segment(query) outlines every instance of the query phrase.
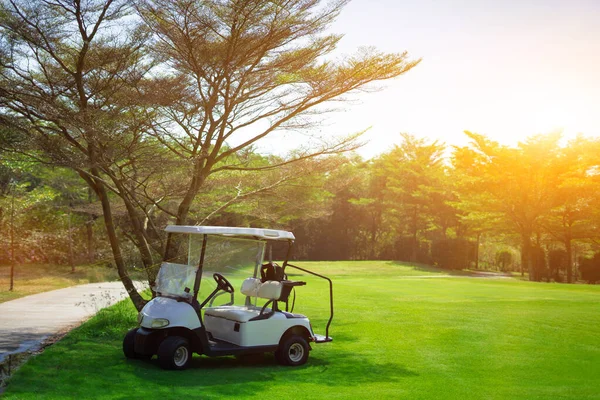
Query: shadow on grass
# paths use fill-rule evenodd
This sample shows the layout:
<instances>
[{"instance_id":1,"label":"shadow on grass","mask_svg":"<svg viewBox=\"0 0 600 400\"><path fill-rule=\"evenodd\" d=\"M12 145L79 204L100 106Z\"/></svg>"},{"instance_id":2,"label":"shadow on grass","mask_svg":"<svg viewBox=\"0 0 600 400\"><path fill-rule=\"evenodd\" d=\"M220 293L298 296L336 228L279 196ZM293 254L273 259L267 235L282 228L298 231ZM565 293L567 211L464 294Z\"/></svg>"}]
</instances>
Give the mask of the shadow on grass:
<instances>
[{"instance_id":1,"label":"shadow on grass","mask_svg":"<svg viewBox=\"0 0 600 400\"><path fill-rule=\"evenodd\" d=\"M413 263L398 261L393 261L392 265L407 267L412 267L416 271L421 271L431 273L435 273L454 276L477 277L507 276L509 277L513 275L508 273L504 273L496 271L476 271L460 270L444 269L437 267L425 264Z\"/></svg>"},{"instance_id":2,"label":"shadow on grass","mask_svg":"<svg viewBox=\"0 0 600 400\"><path fill-rule=\"evenodd\" d=\"M307 364L300 367L284 367L277 364L272 354L266 354L250 363L231 357L211 358L203 356L194 356L190 369L183 371L165 371L160 368L156 358L149 361L126 360L121 349L123 333L127 331L135 317L135 310L129 302L125 301L107 309L102 310L93 318L39 356L31 359L13 376L7 387L6 398L89 398L91 392L95 398L177 398L184 397L208 399L255 397L274 397L289 396L297 398L323 398L327 393L342 392L362 385L379 383L386 384L397 382L399 386L409 386L418 373L376 351L373 357L371 349L348 343L359 341L359 337L337 330L334 338L338 343L314 345ZM340 322L338 328L349 323ZM347 352L343 348L353 348Z\"/></svg>"},{"instance_id":3,"label":"shadow on grass","mask_svg":"<svg viewBox=\"0 0 600 400\"><path fill-rule=\"evenodd\" d=\"M202 391L203 398L210 398L222 396L242 396L256 395L268 390L272 384L282 383L296 385L308 383L328 387L333 390L337 387L351 387L365 384L397 382L407 378L420 376L418 373L396 363L379 363L354 353L328 353L315 356L312 351L307 364L299 367L286 367L278 365L271 353L253 359L250 363L233 357L223 357L213 358L196 356L192 361L190 368L184 371L165 371L160 369L156 357L149 361L129 360L123 362L129 363L130 371L140 380L146 381L142 387L177 385L188 389L197 388Z\"/></svg>"}]
</instances>

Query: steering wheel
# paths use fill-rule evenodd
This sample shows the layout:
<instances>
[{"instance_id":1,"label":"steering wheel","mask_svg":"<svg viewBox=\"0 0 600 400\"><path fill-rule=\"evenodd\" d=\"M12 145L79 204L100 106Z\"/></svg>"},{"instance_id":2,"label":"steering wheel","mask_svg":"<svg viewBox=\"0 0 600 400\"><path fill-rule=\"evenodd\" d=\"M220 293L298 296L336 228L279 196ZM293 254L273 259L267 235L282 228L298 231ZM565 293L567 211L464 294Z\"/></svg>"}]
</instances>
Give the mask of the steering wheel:
<instances>
[{"instance_id":1,"label":"steering wheel","mask_svg":"<svg viewBox=\"0 0 600 400\"><path fill-rule=\"evenodd\" d=\"M234 293L234 289L230 282L222 275L218 273L214 273L213 276L217 284L217 288L224 291L228 293Z\"/></svg>"}]
</instances>

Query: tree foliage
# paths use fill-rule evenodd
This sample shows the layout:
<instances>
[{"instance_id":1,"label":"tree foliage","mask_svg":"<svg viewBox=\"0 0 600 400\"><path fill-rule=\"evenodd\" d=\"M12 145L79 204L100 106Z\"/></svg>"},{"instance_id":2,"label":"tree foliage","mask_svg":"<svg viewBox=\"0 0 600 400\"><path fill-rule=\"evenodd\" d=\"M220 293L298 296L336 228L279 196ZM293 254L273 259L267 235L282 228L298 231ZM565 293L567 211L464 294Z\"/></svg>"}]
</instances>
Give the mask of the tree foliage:
<instances>
[{"instance_id":1,"label":"tree foliage","mask_svg":"<svg viewBox=\"0 0 600 400\"><path fill-rule=\"evenodd\" d=\"M384 157L384 171L387 181L386 192L387 207L391 217L395 221L396 231L399 235L406 235L412 239L411 261L416 262L419 245L419 234L436 226L440 227L444 233L448 225L447 216L454 213L445 214L449 207L446 202L449 194L446 189L446 173L443 161L443 154L445 146L437 142L427 143L425 139L419 139L407 134L402 134L403 142Z\"/></svg>"},{"instance_id":2,"label":"tree foliage","mask_svg":"<svg viewBox=\"0 0 600 400\"><path fill-rule=\"evenodd\" d=\"M276 133L306 131L316 124L329 103L336 102L358 90L370 90L370 83L399 76L414 67L420 60L409 60L407 54L386 54L369 48L338 62L329 57L341 37L324 33L339 13L346 1L323 2L311 0L273 1L137 1L107 0L30 2L23 0L4 0L0 7L0 104L3 124L11 128L12 135L3 135L2 146L43 163L71 168L85 181L98 198L113 257L123 283L138 309L143 303L127 272L122 247L124 240L136 246L150 282L154 279L158 258L170 259L174 248L164 241L160 229L165 222L184 224L199 221L202 210L193 210L199 196L214 198L213 210L205 209L203 220L209 220L228 207L273 191L277 186L306 178L312 172L327 170L336 164L328 156L354 149L360 132L341 138L323 137L281 159L262 164L254 155L254 143ZM226 183L254 175L252 185L238 185L228 192ZM118 224L114 211L122 208L127 224ZM304 167L290 168L294 163Z\"/></svg>"}]
</instances>

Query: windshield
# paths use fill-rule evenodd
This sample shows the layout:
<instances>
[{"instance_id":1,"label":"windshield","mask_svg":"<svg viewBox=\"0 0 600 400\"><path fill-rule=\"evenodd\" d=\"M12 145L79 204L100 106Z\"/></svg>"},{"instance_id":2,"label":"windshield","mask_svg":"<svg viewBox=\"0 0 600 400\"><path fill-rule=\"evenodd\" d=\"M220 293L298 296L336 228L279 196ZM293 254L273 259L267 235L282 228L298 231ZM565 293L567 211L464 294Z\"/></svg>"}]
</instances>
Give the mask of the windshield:
<instances>
[{"instance_id":1,"label":"windshield","mask_svg":"<svg viewBox=\"0 0 600 400\"><path fill-rule=\"evenodd\" d=\"M239 275L245 278L255 276L262 262L264 255L265 241L241 239L222 236L209 236L206 248L203 271L205 274L217 272L222 274L226 277L233 275Z\"/></svg>"},{"instance_id":2,"label":"windshield","mask_svg":"<svg viewBox=\"0 0 600 400\"><path fill-rule=\"evenodd\" d=\"M202 288L201 293L206 295L217 286L212 278L213 273L218 272L228 279L236 289L237 293L243 279L250 277L256 277L259 273L265 250L265 241L245 239L214 235L208 235L203 266ZM163 262L158 274L156 291L164 296L172 296L188 298L192 296L196 274L199 265L202 246L203 235L172 234L178 250L176 256L167 262Z\"/></svg>"},{"instance_id":3,"label":"windshield","mask_svg":"<svg viewBox=\"0 0 600 400\"><path fill-rule=\"evenodd\" d=\"M159 271L157 278L157 283L156 290L160 295L167 296L171 296L189 298L192 296L197 268L197 266L191 266L187 265L163 262Z\"/></svg>"}]
</instances>

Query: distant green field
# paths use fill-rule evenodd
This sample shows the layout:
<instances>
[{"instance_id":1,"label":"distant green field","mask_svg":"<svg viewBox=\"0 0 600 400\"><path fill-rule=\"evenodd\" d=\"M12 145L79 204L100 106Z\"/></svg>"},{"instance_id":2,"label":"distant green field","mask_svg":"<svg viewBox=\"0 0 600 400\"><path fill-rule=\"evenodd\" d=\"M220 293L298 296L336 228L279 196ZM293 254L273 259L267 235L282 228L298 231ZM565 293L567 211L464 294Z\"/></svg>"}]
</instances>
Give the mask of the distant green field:
<instances>
[{"instance_id":1,"label":"distant green field","mask_svg":"<svg viewBox=\"0 0 600 400\"><path fill-rule=\"evenodd\" d=\"M150 363L126 360L121 351L122 336L135 322L135 311L128 301L107 309L21 368L8 384L4 399L94 398L99 399L219 399L226 398L261 399L600 399L600 286L534 283L502 278L441 277L439 272L388 262L306 262L299 265L330 275L334 280L335 316L331 331L334 343L314 345L307 365L298 368L280 367L269 354L257 365L246 365L233 358L210 359L196 356L189 371L162 371L154 360ZM326 284L307 277L308 285L298 289L297 311L309 315L317 332L323 333L327 312Z\"/></svg>"}]
</instances>

